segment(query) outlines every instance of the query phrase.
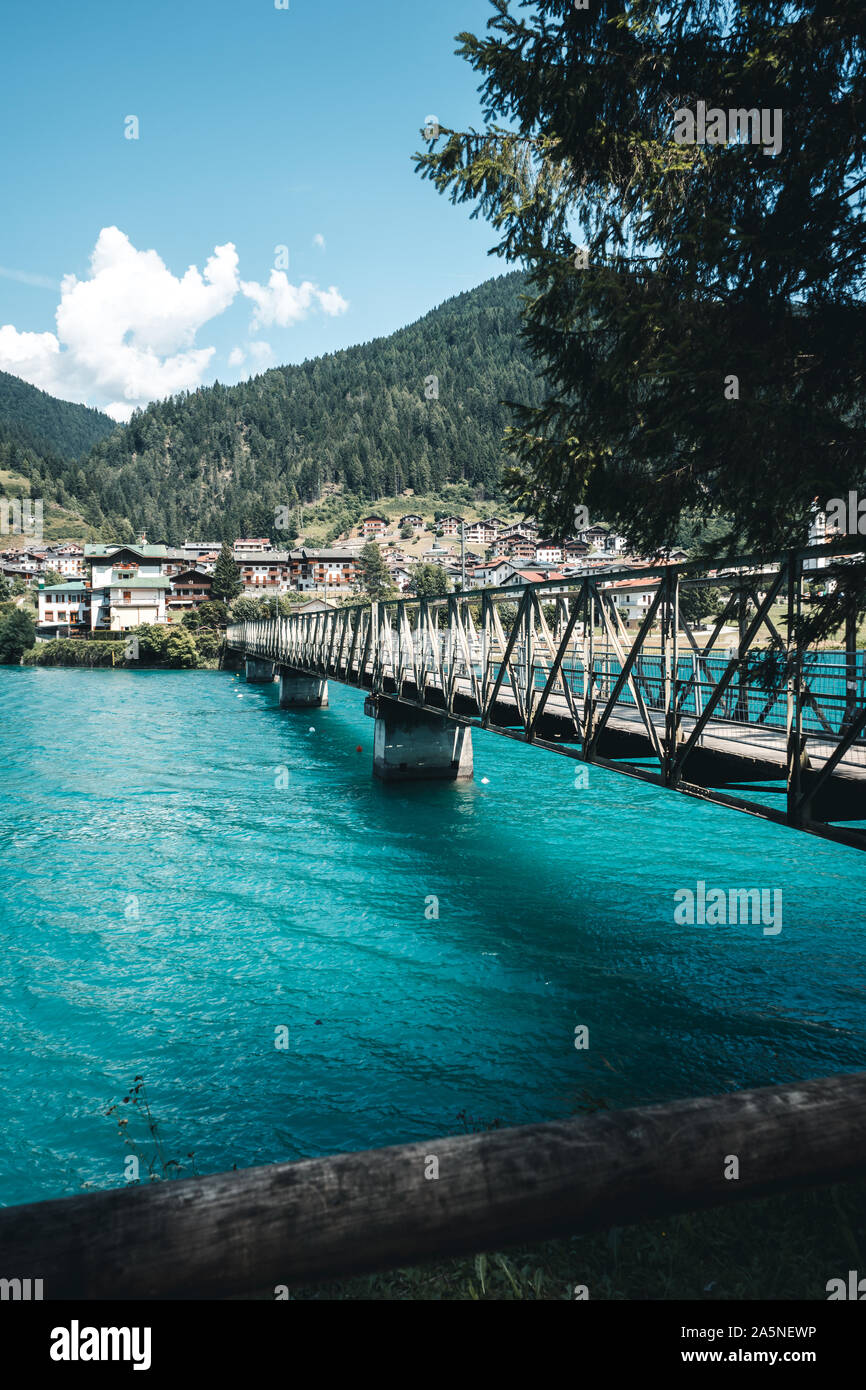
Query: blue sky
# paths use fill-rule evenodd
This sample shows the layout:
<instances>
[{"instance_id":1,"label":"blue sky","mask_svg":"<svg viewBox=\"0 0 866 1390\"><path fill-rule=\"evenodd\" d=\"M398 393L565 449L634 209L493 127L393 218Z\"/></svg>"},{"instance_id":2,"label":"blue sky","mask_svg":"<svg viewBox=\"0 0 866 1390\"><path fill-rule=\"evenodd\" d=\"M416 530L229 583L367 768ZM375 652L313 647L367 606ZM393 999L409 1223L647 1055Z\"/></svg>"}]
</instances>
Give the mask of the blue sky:
<instances>
[{"instance_id":1,"label":"blue sky","mask_svg":"<svg viewBox=\"0 0 866 1390\"><path fill-rule=\"evenodd\" d=\"M414 173L410 155L423 144L418 130L429 114L452 126L481 123L476 76L454 53L457 32L482 30L492 12L489 0L290 0L289 10L276 10L274 0L150 0L144 5L95 0L75 6L56 3L6 8L0 74L4 216L0 221L0 366L60 395L127 414L135 403L199 381L233 381L275 363L296 361L388 333L507 266L487 253L495 237L487 224L452 206ZM277 246L289 248L282 280L272 281ZM217 258L210 281L204 270L216 247L234 246ZM124 138L128 116L139 118L139 139ZM71 274L80 284L67 284L59 321L60 281ZM90 261L102 233L97 267Z\"/></svg>"}]
</instances>

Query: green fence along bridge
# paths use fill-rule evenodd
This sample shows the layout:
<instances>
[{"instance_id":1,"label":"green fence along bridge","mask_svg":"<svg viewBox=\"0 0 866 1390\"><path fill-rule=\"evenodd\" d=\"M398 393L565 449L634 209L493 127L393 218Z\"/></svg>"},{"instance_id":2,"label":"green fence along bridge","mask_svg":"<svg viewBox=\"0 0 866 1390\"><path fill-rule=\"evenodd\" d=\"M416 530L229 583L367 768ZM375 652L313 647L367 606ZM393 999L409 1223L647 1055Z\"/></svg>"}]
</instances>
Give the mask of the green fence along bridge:
<instances>
[{"instance_id":1,"label":"green fence along bridge","mask_svg":"<svg viewBox=\"0 0 866 1390\"><path fill-rule=\"evenodd\" d=\"M245 659L248 681L280 681L280 702L284 708L326 705L329 679L368 691L365 709L375 717L374 772L385 780L472 778L471 728L475 727L866 849L866 653L857 650L855 624L849 618L840 649L804 649L790 636L810 600L809 585L832 585L864 566L863 556L839 562L839 543L765 559L749 556L718 562L627 568L526 585L468 592L437 599L404 599L355 605L229 626L226 649ZM682 616L682 597L711 588L724 596L717 618L703 630ZM636 628L627 629L617 599L623 582L641 580L647 607Z\"/></svg>"}]
</instances>

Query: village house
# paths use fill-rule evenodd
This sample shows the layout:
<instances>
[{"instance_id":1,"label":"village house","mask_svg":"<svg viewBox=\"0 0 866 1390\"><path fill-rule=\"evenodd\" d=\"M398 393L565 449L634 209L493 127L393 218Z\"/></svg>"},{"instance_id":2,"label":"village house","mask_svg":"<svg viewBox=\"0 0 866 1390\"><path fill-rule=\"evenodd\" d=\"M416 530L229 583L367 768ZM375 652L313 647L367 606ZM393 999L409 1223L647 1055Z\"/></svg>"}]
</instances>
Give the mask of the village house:
<instances>
[{"instance_id":1,"label":"village house","mask_svg":"<svg viewBox=\"0 0 866 1390\"><path fill-rule=\"evenodd\" d=\"M40 584L38 592L37 639L48 640L59 635L75 635L87 629L89 624L90 595L84 580L73 580L51 585Z\"/></svg>"},{"instance_id":2,"label":"village house","mask_svg":"<svg viewBox=\"0 0 866 1390\"><path fill-rule=\"evenodd\" d=\"M563 548L562 543L546 540L536 542L534 558L538 564L560 564L563 559Z\"/></svg>"},{"instance_id":3,"label":"village house","mask_svg":"<svg viewBox=\"0 0 866 1390\"><path fill-rule=\"evenodd\" d=\"M217 541L212 542L190 541L185 541L182 548L184 554L189 561L195 561L204 556L212 554L218 555L221 548L221 543Z\"/></svg>"},{"instance_id":4,"label":"village house","mask_svg":"<svg viewBox=\"0 0 866 1390\"><path fill-rule=\"evenodd\" d=\"M471 543L487 545L492 545L498 535L495 527L486 522L476 521L466 525L463 533L466 541Z\"/></svg>"},{"instance_id":5,"label":"village house","mask_svg":"<svg viewBox=\"0 0 866 1390\"><path fill-rule=\"evenodd\" d=\"M606 527L596 524L585 528L577 533L577 538L582 540L588 544L591 549L598 551L604 551L608 532Z\"/></svg>"},{"instance_id":6,"label":"village house","mask_svg":"<svg viewBox=\"0 0 866 1390\"><path fill-rule=\"evenodd\" d=\"M378 515L371 514L360 521L361 528L363 536L368 539L378 536L383 535L387 529L388 523L386 518Z\"/></svg>"},{"instance_id":7,"label":"village house","mask_svg":"<svg viewBox=\"0 0 866 1390\"><path fill-rule=\"evenodd\" d=\"M254 538L252 539L240 539L235 541L233 545L233 552L236 558L240 554L248 555L251 554L261 554L272 550L272 544L269 538Z\"/></svg>"},{"instance_id":8,"label":"village house","mask_svg":"<svg viewBox=\"0 0 866 1390\"><path fill-rule=\"evenodd\" d=\"M537 533L537 528L534 523L527 521L521 521L513 524L499 531L499 540L503 542L514 538L533 539Z\"/></svg>"},{"instance_id":9,"label":"village house","mask_svg":"<svg viewBox=\"0 0 866 1390\"><path fill-rule=\"evenodd\" d=\"M90 602L90 628L125 631L143 624L165 622L165 599L171 583L162 571L168 548L163 545L150 545L143 542L136 545L118 544L109 545L99 544L85 545L84 558L89 568Z\"/></svg>"},{"instance_id":10,"label":"village house","mask_svg":"<svg viewBox=\"0 0 866 1390\"><path fill-rule=\"evenodd\" d=\"M606 526L600 524L596 524L577 532L577 538L585 542L597 551L609 555L621 555L627 550L628 544L626 538Z\"/></svg>"},{"instance_id":11,"label":"village house","mask_svg":"<svg viewBox=\"0 0 866 1390\"><path fill-rule=\"evenodd\" d=\"M423 528L424 522L423 517L417 514L408 514L399 518L399 525L401 529L405 526L410 526L415 530L419 530Z\"/></svg>"},{"instance_id":12,"label":"village house","mask_svg":"<svg viewBox=\"0 0 866 1390\"><path fill-rule=\"evenodd\" d=\"M0 571L10 583L20 579L28 587L33 587L38 580L39 573L33 561L8 561L0 564Z\"/></svg>"},{"instance_id":13,"label":"village house","mask_svg":"<svg viewBox=\"0 0 866 1390\"><path fill-rule=\"evenodd\" d=\"M50 568L67 578L85 578L87 572L82 552L79 556L58 556L51 559Z\"/></svg>"},{"instance_id":14,"label":"village house","mask_svg":"<svg viewBox=\"0 0 866 1390\"><path fill-rule=\"evenodd\" d=\"M389 568L389 573L391 580L401 593L407 591L411 582L411 575L409 569L401 565Z\"/></svg>"},{"instance_id":15,"label":"village house","mask_svg":"<svg viewBox=\"0 0 866 1390\"><path fill-rule=\"evenodd\" d=\"M500 587L508 583L517 572L516 568L509 560L502 556L498 556L489 562L476 567L472 571L467 573L467 589L477 589L491 587Z\"/></svg>"},{"instance_id":16,"label":"village house","mask_svg":"<svg viewBox=\"0 0 866 1390\"><path fill-rule=\"evenodd\" d=\"M87 572L84 557L83 547L72 544L62 544L50 548L47 555L47 567L70 579L80 578L85 579Z\"/></svg>"},{"instance_id":17,"label":"village house","mask_svg":"<svg viewBox=\"0 0 866 1390\"><path fill-rule=\"evenodd\" d=\"M107 599L99 611L104 612L107 605L108 627L113 631L127 631L144 624L162 623L166 621L165 597L170 590L170 582L165 576L128 578L121 573L114 574L107 590Z\"/></svg>"},{"instance_id":18,"label":"village house","mask_svg":"<svg viewBox=\"0 0 866 1390\"><path fill-rule=\"evenodd\" d=\"M174 549L166 548L166 552L163 560L162 569L163 574L168 577L179 573L188 568L190 564L190 559L182 549Z\"/></svg>"},{"instance_id":19,"label":"village house","mask_svg":"<svg viewBox=\"0 0 866 1390\"><path fill-rule=\"evenodd\" d=\"M501 535L499 539L500 546L506 556L515 560L534 560L536 549L534 540L530 537L516 535L510 537L503 544Z\"/></svg>"},{"instance_id":20,"label":"village house","mask_svg":"<svg viewBox=\"0 0 866 1390\"><path fill-rule=\"evenodd\" d=\"M463 524L463 518L453 515L447 515L439 519L436 523L437 530L442 532L445 537L459 537L461 533L461 528Z\"/></svg>"},{"instance_id":21,"label":"village house","mask_svg":"<svg viewBox=\"0 0 866 1390\"><path fill-rule=\"evenodd\" d=\"M663 556L657 556L656 561L664 563L679 564L686 561L688 557L685 550L675 547L665 552Z\"/></svg>"},{"instance_id":22,"label":"village house","mask_svg":"<svg viewBox=\"0 0 866 1390\"><path fill-rule=\"evenodd\" d=\"M293 606L292 611L293 614L301 614L325 611L332 611L333 605L321 599L315 598Z\"/></svg>"},{"instance_id":23,"label":"village house","mask_svg":"<svg viewBox=\"0 0 866 1390\"><path fill-rule=\"evenodd\" d=\"M274 550L267 553L260 551L240 551L235 548L234 558L239 570L245 593L253 594L265 592L276 593L286 593L292 586L292 552Z\"/></svg>"},{"instance_id":24,"label":"village house","mask_svg":"<svg viewBox=\"0 0 866 1390\"><path fill-rule=\"evenodd\" d=\"M300 592L316 591L349 594L354 590L357 578L356 558L354 554L341 549L303 549L292 553L293 568L297 564L297 575L294 585Z\"/></svg>"},{"instance_id":25,"label":"village house","mask_svg":"<svg viewBox=\"0 0 866 1390\"><path fill-rule=\"evenodd\" d=\"M450 547L443 547L437 538L429 550L422 552L421 558L428 563L442 564L451 559L451 551Z\"/></svg>"},{"instance_id":26,"label":"village house","mask_svg":"<svg viewBox=\"0 0 866 1390\"><path fill-rule=\"evenodd\" d=\"M84 556L92 589L99 589L110 583L114 570L118 569L132 576L132 572L143 577L161 577L163 573L162 566L168 552L165 545L157 545L140 542L133 544L115 542L110 544L97 543L84 545Z\"/></svg>"},{"instance_id":27,"label":"village house","mask_svg":"<svg viewBox=\"0 0 866 1390\"><path fill-rule=\"evenodd\" d=\"M616 582L605 586L612 595L619 615L626 624L637 623L643 620L658 588L658 583L637 578Z\"/></svg>"},{"instance_id":28,"label":"village house","mask_svg":"<svg viewBox=\"0 0 866 1390\"><path fill-rule=\"evenodd\" d=\"M194 566L178 572L170 580L171 592L166 604L169 621L176 616L182 616L183 612L200 606L210 600L213 580L212 574Z\"/></svg>"}]
</instances>

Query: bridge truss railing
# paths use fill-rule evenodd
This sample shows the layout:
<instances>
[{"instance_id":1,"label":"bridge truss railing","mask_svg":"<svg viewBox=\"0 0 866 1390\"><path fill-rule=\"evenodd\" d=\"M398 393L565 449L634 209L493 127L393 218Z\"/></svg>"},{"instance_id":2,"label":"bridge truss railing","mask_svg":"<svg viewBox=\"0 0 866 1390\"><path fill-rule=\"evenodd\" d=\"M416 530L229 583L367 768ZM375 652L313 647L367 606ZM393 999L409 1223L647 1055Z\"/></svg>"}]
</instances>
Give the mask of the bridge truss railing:
<instances>
[{"instance_id":1,"label":"bridge truss railing","mask_svg":"<svg viewBox=\"0 0 866 1390\"><path fill-rule=\"evenodd\" d=\"M227 632L228 646L252 656L445 713L451 717L583 759L611 765L679 790L707 794L686 779L687 762L700 747L751 744L764 758L781 763L787 809L780 813L762 803L719 794L715 799L824 833L828 822L814 820L811 802L827 779L866 767L866 673L852 618L845 626L839 650L804 650L796 640L797 623L811 601L811 587L843 584L864 558L841 555L838 543L772 558L738 557L709 569L700 563L650 566L425 599L395 599L234 625ZM609 761L598 750L606 731L630 731L644 740L646 756ZM866 843L860 831L837 833L849 843ZM817 783L803 776L810 756L817 767ZM638 605L623 606L629 594L640 595Z\"/></svg>"}]
</instances>

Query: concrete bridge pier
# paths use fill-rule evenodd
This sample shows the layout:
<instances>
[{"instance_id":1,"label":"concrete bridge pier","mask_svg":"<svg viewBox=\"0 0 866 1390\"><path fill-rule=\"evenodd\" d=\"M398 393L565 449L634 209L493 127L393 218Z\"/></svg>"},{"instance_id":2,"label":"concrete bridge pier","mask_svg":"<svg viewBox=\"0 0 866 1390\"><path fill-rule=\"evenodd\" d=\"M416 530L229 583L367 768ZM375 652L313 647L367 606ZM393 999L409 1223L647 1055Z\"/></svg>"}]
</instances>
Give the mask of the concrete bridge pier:
<instances>
[{"instance_id":1,"label":"concrete bridge pier","mask_svg":"<svg viewBox=\"0 0 866 1390\"><path fill-rule=\"evenodd\" d=\"M328 695L328 685L325 679L303 673L289 667L279 667L280 684L279 689L279 700L280 708L294 708L327 707L329 702Z\"/></svg>"},{"instance_id":2,"label":"concrete bridge pier","mask_svg":"<svg viewBox=\"0 0 866 1390\"><path fill-rule=\"evenodd\" d=\"M247 657L245 661L245 678L247 683L272 683L275 677L275 670L274 663L259 658Z\"/></svg>"},{"instance_id":3,"label":"concrete bridge pier","mask_svg":"<svg viewBox=\"0 0 866 1390\"><path fill-rule=\"evenodd\" d=\"M375 715L373 774L385 781L438 780L471 780L473 776L473 753L470 727L455 723L445 716L414 708L382 696L365 701L365 712Z\"/></svg>"}]
</instances>

